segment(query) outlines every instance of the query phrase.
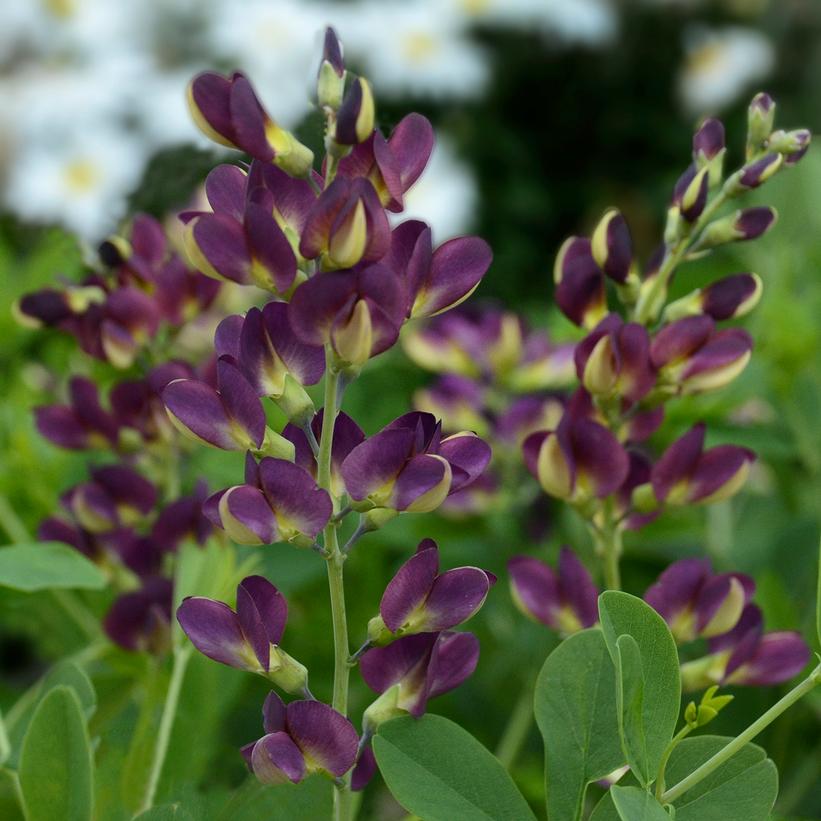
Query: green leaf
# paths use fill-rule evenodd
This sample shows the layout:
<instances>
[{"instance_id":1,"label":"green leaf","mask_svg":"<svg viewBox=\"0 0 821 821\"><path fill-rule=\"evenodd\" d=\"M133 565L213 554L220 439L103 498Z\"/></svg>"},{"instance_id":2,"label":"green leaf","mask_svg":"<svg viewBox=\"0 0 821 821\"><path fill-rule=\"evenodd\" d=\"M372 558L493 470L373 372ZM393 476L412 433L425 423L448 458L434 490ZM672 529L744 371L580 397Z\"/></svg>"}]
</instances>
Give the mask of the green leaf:
<instances>
[{"instance_id":1,"label":"green leaf","mask_svg":"<svg viewBox=\"0 0 821 821\"><path fill-rule=\"evenodd\" d=\"M610 790L611 798L621 821L670 821L670 816L650 793L637 787L621 787L614 785Z\"/></svg>"},{"instance_id":2,"label":"green leaf","mask_svg":"<svg viewBox=\"0 0 821 821\"><path fill-rule=\"evenodd\" d=\"M778 793L778 774L775 766L763 749L748 743L737 753L675 801L676 821L725 821L737 818L746 821L768 821ZM731 738L712 736L700 736L683 740L673 751L666 769L665 778L668 788L678 783L730 742Z\"/></svg>"},{"instance_id":3,"label":"green leaf","mask_svg":"<svg viewBox=\"0 0 821 821\"><path fill-rule=\"evenodd\" d=\"M20 762L19 775L26 811L27 821L90 821L93 814L93 764L86 722L81 704L74 690L63 684L52 689L37 707L25 737Z\"/></svg>"},{"instance_id":4,"label":"green leaf","mask_svg":"<svg viewBox=\"0 0 821 821\"><path fill-rule=\"evenodd\" d=\"M4 764L9 758L11 751L11 746L2 713L0 711L0 765Z\"/></svg>"},{"instance_id":5,"label":"green leaf","mask_svg":"<svg viewBox=\"0 0 821 821\"><path fill-rule=\"evenodd\" d=\"M98 567L75 549L64 544L56 542L36 542L10 546L0 549L0 585L21 591L30 592L46 589L70 588L87 589L102 589L106 584L106 577Z\"/></svg>"},{"instance_id":6,"label":"green leaf","mask_svg":"<svg viewBox=\"0 0 821 821\"><path fill-rule=\"evenodd\" d=\"M625 763L616 715L615 671L600 629L591 629L576 633L560 644L547 658L538 677L535 693L535 716L545 745L545 776L548 817L574 820L581 815L588 784L609 774Z\"/></svg>"},{"instance_id":7,"label":"green leaf","mask_svg":"<svg viewBox=\"0 0 821 821\"><path fill-rule=\"evenodd\" d=\"M448 719L427 714L418 720L409 716L394 719L382 725L373 741L373 749L381 772L392 794L404 808L428 821L487 821L491 819L524 821L535 818L527 803L499 761L465 730Z\"/></svg>"},{"instance_id":8,"label":"green leaf","mask_svg":"<svg viewBox=\"0 0 821 821\"><path fill-rule=\"evenodd\" d=\"M134 821L194 821L193 816L184 808L179 804L168 804L149 809L135 817Z\"/></svg>"},{"instance_id":9,"label":"green leaf","mask_svg":"<svg viewBox=\"0 0 821 821\"><path fill-rule=\"evenodd\" d=\"M648 605L637 597L618 591L606 591L599 598L599 611L604 638L617 672L617 712L624 751L633 772L644 787L650 784L656 776L661 757L674 734L679 715L681 688L678 656L675 642L664 620Z\"/></svg>"},{"instance_id":10,"label":"green leaf","mask_svg":"<svg viewBox=\"0 0 821 821\"><path fill-rule=\"evenodd\" d=\"M87 720L95 711L97 702L95 690L88 676L80 666L71 661L62 661L51 668L36 686L25 694L6 717L6 724L11 750L8 762L10 767L16 768L19 762L22 743L35 711L45 696L57 686L66 686L73 690L80 703Z\"/></svg>"},{"instance_id":11,"label":"green leaf","mask_svg":"<svg viewBox=\"0 0 821 821\"><path fill-rule=\"evenodd\" d=\"M817 639L820 646L821 644L821 542L819 545L818 570L817 568L818 576L816 599L816 621Z\"/></svg>"},{"instance_id":12,"label":"green leaf","mask_svg":"<svg viewBox=\"0 0 821 821\"><path fill-rule=\"evenodd\" d=\"M0 768L0 817L5 821L25 821L22 808L19 799L19 782L16 771Z\"/></svg>"},{"instance_id":13,"label":"green leaf","mask_svg":"<svg viewBox=\"0 0 821 821\"><path fill-rule=\"evenodd\" d=\"M325 821L332 816L333 808L333 786L329 779L322 776L313 776L297 784L263 785L253 777L248 779L223 802L213 816L213 821L258 821L263 818L267 821L291 821L295 819L302 821Z\"/></svg>"}]
</instances>

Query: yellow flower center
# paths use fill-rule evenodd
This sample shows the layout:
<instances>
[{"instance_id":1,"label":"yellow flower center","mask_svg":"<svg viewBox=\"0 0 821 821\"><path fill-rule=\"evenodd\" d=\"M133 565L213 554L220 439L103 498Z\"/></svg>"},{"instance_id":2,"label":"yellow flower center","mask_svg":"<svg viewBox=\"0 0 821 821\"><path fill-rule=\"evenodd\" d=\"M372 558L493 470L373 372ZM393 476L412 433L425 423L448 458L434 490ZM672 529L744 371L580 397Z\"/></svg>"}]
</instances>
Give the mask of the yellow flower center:
<instances>
[{"instance_id":1,"label":"yellow flower center","mask_svg":"<svg viewBox=\"0 0 821 821\"><path fill-rule=\"evenodd\" d=\"M75 193L86 193L94 188L100 177L98 170L90 160L75 160L68 164L64 171L64 180L70 190Z\"/></svg>"}]
</instances>

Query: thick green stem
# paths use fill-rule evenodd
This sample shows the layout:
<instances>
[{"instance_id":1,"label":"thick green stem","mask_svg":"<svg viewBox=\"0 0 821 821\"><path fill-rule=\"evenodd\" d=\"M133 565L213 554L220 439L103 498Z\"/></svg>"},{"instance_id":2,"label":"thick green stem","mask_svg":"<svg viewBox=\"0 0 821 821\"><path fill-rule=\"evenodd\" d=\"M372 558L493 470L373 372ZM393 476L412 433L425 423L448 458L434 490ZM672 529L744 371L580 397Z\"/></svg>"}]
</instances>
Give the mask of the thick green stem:
<instances>
[{"instance_id":1,"label":"thick green stem","mask_svg":"<svg viewBox=\"0 0 821 821\"><path fill-rule=\"evenodd\" d=\"M153 806L160 779L167 754L171 733L178 708L181 691L185 673L192 651L191 645L185 645L175 651L172 672L158 731L150 773L143 802L140 808L140 812L145 812Z\"/></svg>"},{"instance_id":2,"label":"thick green stem","mask_svg":"<svg viewBox=\"0 0 821 821\"><path fill-rule=\"evenodd\" d=\"M656 787L655 794L657 799L660 801L665 790L665 777L666 767L673 751L678 745L694 728L692 724L686 724L673 738L662 755L659 765L656 781Z\"/></svg>"},{"instance_id":3,"label":"thick green stem","mask_svg":"<svg viewBox=\"0 0 821 821\"><path fill-rule=\"evenodd\" d=\"M327 555L327 571L331 605L334 645L334 677L332 707L343 715L347 715L349 680L349 646L345 599L343 571L345 556L340 549L338 539L338 522L332 518L324 530L324 545ZM319 446L317 480L319 486L328 490L333 499L335 513L338 508L338 500L334 498L331 489L331 466L334 425L336 415L340 377L339 373L333 369L333 354L329 349L326 353L327 368L324 395L323 421ZM334 820L347 821L351 816L351 803L350 776L349 772L335 791L334 802Z\"/></svg>"},{"instance_id":4,"label":"thick green stem","mask_svg":"<svg viewBox=\"0 0 821 821\"><path fill-rule=\"evenodd\" d=\"M529 684L524 687L514 708L510 715L504 731L496 750L496 756L505 768L511 770L529 734L533 720L533 686Z\"/></svg>"},{"instance_id":5,"label":"thick green stem","mask_svg":"<svg viewBox=\"0 0 821 821\"><path fill-rule=\"evenodd\" d=\"M601 558L605 587L610 590L621 590L620 563L620 558L622 554L622 531L614 510L612 500L606 499L602 509L602 521L600 526L591 525L591 529L597 554Z\"/></svg>"},{"instance_id":6,"label":"thick green stem","mask_svg":"<svg viewBox=\"0 0 821 821\"><path fill-rule=\"evenodd\" d=\"M790 707L821 683L821 664L807 678L795 687L740 734L689 775L661 795L661 801L666 804L673 802L712 773L740 750Z\"/></svg>"}]
</instances>

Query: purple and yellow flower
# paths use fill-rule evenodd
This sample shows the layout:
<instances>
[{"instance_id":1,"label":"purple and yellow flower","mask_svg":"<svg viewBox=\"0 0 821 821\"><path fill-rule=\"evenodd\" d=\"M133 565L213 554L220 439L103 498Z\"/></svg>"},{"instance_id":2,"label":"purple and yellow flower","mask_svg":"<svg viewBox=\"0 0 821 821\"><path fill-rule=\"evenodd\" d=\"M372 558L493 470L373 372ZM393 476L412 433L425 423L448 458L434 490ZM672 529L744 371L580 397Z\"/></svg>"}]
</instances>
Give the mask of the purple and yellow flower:
<instances>
[{"instance_id":1,"label":"purple and yellow flower","mask_svg":"<svg viewBox=\"0 0 821 821\"><path fill-rule=\"evenodd\" d=\"M175 551L184 539L192 539L198 544L203 545L213 531L213 526L203 512L203 506L208 494L207 484L201 479L196 485L193 492L173 500L160 511L151 529L150 539L161 546L164 551Z\"/></svg>"},{"instance_id":2,"label":"purple and yellow flower","mask_svg":"<svg viewBox=\"0 0 821 821\"><path fill-rule=\"evenodd\" d=\"M406 713L419 717L426 711L428 700L455 689L473 673L478 662L479 642L472 633L446 631L405 636L384 647L371 648L358 661L362 676L369 688L382 695L364 712L363 728L368 735L384 720Z\"/></svg>"},{"instance_id":3,"label":"purple and yellow flower","mask_svg":"<svg viewBox=\"0 0 821 821\"><path fill-rule=\"evenodd\" d=\"M681 319L686 316L705 314L716 321L739 318L750 312L759 302L763 287L760 277L752 273L739 273L718 280L702 288L698 289L668 305L664 313L665 319L669 321Z\"/></svg>"},{"instance_id":4,"label":"purple and yellow flower","mask_svg":"<svg viewBox=\"0 0 821 821\"><path fill-rule=\"evenodd\" d=\"M142 587L138 590L120 595L115 601L104 618L103 626L109 638L124 649L132 651L146 651L156 654L164 653L170 646L170 626L173 586L171 580L163 577L150 577L143 581Z\"/></svg>"},{"instance_id":5,"label":"purple and yellow flower","mask_svg":"<svg viewBox=\"0 0 821 821\"><path fill-rule=\"evenodd\" d=\"M188 87L188 102L194 122L206 136L219 144L244 151L260 161L274 163L292 176L306 176L310 171L314 155L289 132L276 124L263 108L247 78L240 72L225 76L212 72L204 72L194 78Z\"/></svg>"},{"instance_id":6,"label":"purple and yellow flower","mask_svg":"<svg viewBox=\"0 0 821 821\"><path fill-rule=\"evenodd\" d=\"M368 643L379 646L388 644L401 636L442 631L455 627L471 618L483 605L490 588L497 581L494 575L475 567L460 567L439 574L439 552L436 542L426 538L420 543L414 556L402 565L384 591L379 608L379 615L370 620L368 627Z\"/></svg>"},{"instance_id":7,"label":"purple and yellow flower","mask_svg":"<svg viewBox=\"0 0 821 821\"><path fill-rule=\"evenodd\" d=\"M263 707L263 726L266 734L257 741L243 747L241 751L249 767L259 781L265 784L298 783L315 772L339 778L354 766L357 754L358 736L350 721L328 705L312 700L298 700L285 705L273 690L267 697Z\"/></svg>"},{"instance_id":8,"label":"purple and yellow flower","mask_svg":"<svg viewBox=\"0 0 821 821\"><path fill-rule=\"evenodd\" d=\"M362 77L356 77L348 86L338 110L332 133L333 142L338 146L352 146L365 142L372 135L374 127L375 109L373 93L370 83Z\"/></svg>"},{"instance_id":9,"label":"purple and yellow flower","mask_svg":"<svg viewBox=\"0 0 821 821\"><path fill-rule=\"evenodd\" d=\"M222 529L238 544L255 545L288 542L301 546L311 546L316 536L326 525L333 511L332 501L327 491L318 487L314 478L307 470L287 460L265 457L258 463L249 452L246 456L245 484L234 486L213 495L204 503L203 512L214 525Z\"/></svg>"},{"instance_id":10,"label":"purple and yellow flower","mask_svg":"<svg viewBox=\"0 0 821 821\"><path fill-rule=\"evenodd\" d=\"M574 323L585 328L593 328L608 313L607 306L604 277L592 253L591 241L586 237L574 236L567 239L558 252L554 266L555 300L561 311Z\"/></svg>"},{"instance_id":11,"label":"purple and yellow flower","mask_svg":"<svg viewBox=\"0 0 821 821\"><path fill-rule=\"evenodd\" d=\"M598 591L589 573L572 550L564 546L560 553L557 571L538 559L522 555L513 557L507 563L512 597L517 607L524 615L551 628L564 636L594 625L599 620L597 607Z\"/></svg>"},{"instance_id":12,"label":"purple and yellow flower","mask_svg":"<svg viewBox=\"0 0 821 821\"><path fill-rule=\"evenodd\" d=\"M723 244L736 241L746 241L758 238L771 228L777 220L777 212L773 208L765 206L758 206L739 210L732 214L714 221L707 225L698 242L698 247L703 250Z\"/></svg>"},{"instance_id":13,"label":"purple and yellow flower","mask_svg":"<svg viewBox=\"0 0 821 821\"><path fill-rule=\"evenodd\" d=\"M662 389L674 391L681 395L691 395L721 388L728 384L743 371L751 357L753 343L749 333L739 328L730 328L716 331L713 319L705 314L679 319L663 327L652 340L650 354L653 364L659 370L659 384Z\"/></svg>"},{"instance_id":14,"label":"purple and yellow flower","mask_svg":"<svg viewBox=\"0 0 821 821\"><path fill-rule=\"evenodd\" d=\"M647 591L644 598L666 621L677 642L684 643L700 638L712 638L731 631L738 622L755 589L755 582L746 575L734 573L714 574L708 559L684 559L671 564Z\"/></svg>"},{"instance_id":15,"label":"purple and yellow flower","mask_svg":"<svg viewBox=\"0 0 821 821\"><path fill-rule=\"evenodd\" d=\"M405 299L403 287L391 271L379 263L364 268L317 274L297 288L288 307L290 322L296 336L308 345L331 345L341 364L357 367L392 346L396 341L405 318Z\"/></svg>"},{"instance_id":16,"label":"purple and yellow flower","mask_svg":"<svg viewBox=\"0 0 821 821\"><path fill-rule=\"evenodd\" d=\"M627 280L633 266L633 253L631 236L624 216L616 209L609 209L604 215L598 224L591 238L590 251L597 265L605 275L615 282L623 285Z\"/></svg>"},{"instance_id":17,"label":"purple and yellow flower","mask_svg":"<svg viewBox=\"0 0 821 821\"><path fill-rule=\"evenodd\" d=\"M727 685L770 686L784 682L801 672L811 658L810 649L798 633L790 631L764 632L763 617L760 609L755 604L747 604L734 628L728 632L710 639L708 656L682 664L682 682L685 690L695 690L715 684Z\"/></svg>"},{"instance_id":18,"label":"purple and yellow flower","mask_svg":"<svg viewBox=\"0 0 821 821\"><path fill-rule=\"evenodd\" d=\"M699 423L670 445L653 467L651 473L651 483L656 500L663 505L709 504L730 498L743 486L755 457L754 453L746 448L730 445L721 445L704 450L705 424Z\"/></svg>"},{"instance_id":19,"label":"purple and yellow flower","mask_svg":"<svg viewBox=\"0 0 821 821\"><path fill-rule=\"evenodd\" d=\"M309 696L307 669L279 647L286 626L288 609L286 600L273 584L263 577L257 575L247 577L238 585L235 610L223 602L203 597L186 597L177 610L177 620L195 647L208 658L226 665L265 676L286 692Z\"/></svg>"},{"instance_id":20,"label":"purple and yellow flower","mask_svg":"<svg viewBox=\"0 0 821 821\"><path fill-rule=\"evenodd\" d=\"M448 495L468 486L480 476L488 465L491 453L488 445L472 433L462 432L443 438L440 423L429 413L411 412L400 417L353 449L342 464L341 473L353 505L357 509L385 508L393 511L428 512L438 508Z\"/></svg>"},{"instance_id":21,"label":"purple and yellow flower","mask_svg":"<svg viewBox=\"0 0 821 821\"><path fill-rule=\"evenodd\" d=\"M627 477L629 466L628 456L623 446L606 427L568 408L555 431L543 431L532 434L524 441L523 448L525 463L532 474L548 494L575 504L594 498L604 498L617 490Z\"/></svg>"}]
</instances>

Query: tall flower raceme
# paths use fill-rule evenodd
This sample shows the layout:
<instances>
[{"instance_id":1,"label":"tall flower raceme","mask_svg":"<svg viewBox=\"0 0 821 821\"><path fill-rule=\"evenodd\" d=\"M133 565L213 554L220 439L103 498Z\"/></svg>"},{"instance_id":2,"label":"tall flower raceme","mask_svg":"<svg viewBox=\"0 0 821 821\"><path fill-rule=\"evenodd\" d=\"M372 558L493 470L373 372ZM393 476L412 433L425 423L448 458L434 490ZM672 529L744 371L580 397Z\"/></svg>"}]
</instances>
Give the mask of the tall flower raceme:
<instances>
[{"instance_id":1,"label":"tall flower raceme","mask_svg":"<svg viewBox=\"0 0 821 821\"><path fill-rule=\"evenodd\" d=\"M261 545L283 542L317 551L327 564L334 630L334 687L330 706L313 700L305 667L279 647L287 610L280 593L262 577L248 577L239 585L235 606L203 597L186 598L176 616L197 649L219 662L264 675L282 690L306 698L286 705L272 694L264 709L266 735L243 750L251 770L262 782L297 781L316 771L336 779L336 818L349 817L351 773L357 760L371 761L367 742L386 712L422 715L428 699L457 686L477 666L479 642L470 634L451 631L481 608L495 577L477 568L459 568L439 574L438 547L427 539L390 584L361 651L350 659L342 572L344 560L358 539L399 515L429 512L479 480L490 459L490 448L469 426L445 433L433 413L409 412L368 437L341 409L344 391L370 359L395 345L406 322L447 311L471 295L490 265L490 248L478 237L459 237L437 245L428 226L414 219L391 226L388 213L401 214L404 196L423 171L434 144L429 122L417 113L404 117L387 137L375 126L375 106L369 82L346 71L338 38L328 29L317 85L317 101L326 119L325 156L321 162L264 110L246 76L205 73L193 79L188 94L196 123L210 138L251 155L250 166L219 165L205 182L208 210L183 212L184 245L191 264L212 278L260 287L271 295L267 304L224 320L215 331L215 378L187 374L166 383L161 397L174 428L203 445L245 452L244 480L209 497L203 505L204 517L238 544ZM361 740L347 716L349 670L359 660L366 683L381 694L364 719ZM281 431L269 428L265 407L270 399L290 421ZM360 518L343 547L339 536L353 513ZM316 408L309 388L323 383L324 407Z\"/></svg>"}]
</instances>

